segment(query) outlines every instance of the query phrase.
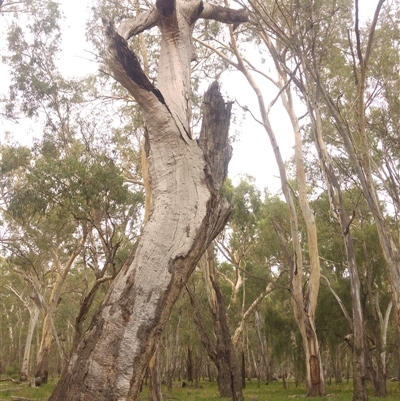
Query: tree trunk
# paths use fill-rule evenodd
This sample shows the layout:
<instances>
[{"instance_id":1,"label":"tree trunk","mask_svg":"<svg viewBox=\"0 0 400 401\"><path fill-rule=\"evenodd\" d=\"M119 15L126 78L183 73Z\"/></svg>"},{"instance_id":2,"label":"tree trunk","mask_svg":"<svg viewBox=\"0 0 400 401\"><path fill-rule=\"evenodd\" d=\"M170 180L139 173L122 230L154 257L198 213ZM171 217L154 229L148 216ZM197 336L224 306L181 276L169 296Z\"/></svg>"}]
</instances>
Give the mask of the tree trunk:
<instances>
[{"instance_id":1,"label":"tree trunk","mask_svg":"<svg viewBox=\"0 0 400 401\"><path fill-rule=\"evenodd\" d=\"M108 293L73 355L50 400L82 401L86 400L106 401L138 400L143 375L174 304L201 256L225 224L231 209L219 193L225 178L231 151L228 141L228 133L231 105L225 105L216 83L211 85L204 99L203 122L199 140L190 139L190 62L193 57L191 33L197 19L203 17L231 23L247 20L247 13L242 10L224 10L196 1L191 2L160 0L149 11L121 24L120 31L126 39L158 24L162 35L159 61L158 90L145 76L136 57L129 48L126 41L107 24L106 29L109 65L115 77L134 96L142 111L147 126L148 144L146 149L152 197L152 206L149 218L135 247L133 263L124 265L112 283Z\"/></svg>"},{"instance_id":2,"label":"tree trunk","mask_svg":"<svg viewBox=\"0 0 400 401\"><path fill-rule=\"evenodd\" d=\"M39 309L36 305L32 305L32 306L29 310L29 322L28 331L25 343L24 354L20 374L20 380L25 381L29 378L29 366L31 349L33 336L38 320L39 316Z\"/></svg>"},{"instance_id":3,"label":"tree trunk","mask_svg":"<svg viewBox=\"0 0 400 401\"><path fill-rule=\"evenodd\" d=\"M334 368L335 380L335 384L339 384L342 383L342 376L341 361L342 355L341 348L341 344L340 344L336 346L336 348L334 358Z\"/></svg>"},{"instance_id":4,"label":"tree trunk","mask_svg":"<svg viewBox=\"0 0 400 401\"><path fill-rule=\"evenodd\" d=\"M274 281L269 283L268 284L264 292L263 292L255 299L242 316L240 321L232 337L233 346L236 348L239 343L239 341L242 337L244 329L249 319L256 311L258 307L265 298L274 290L275 290L278 279Z\"/></svg>"},{"instance_id":5,"label":"tree trunk","mask_svg":"<svg viewBox=\"0 0 400 401\"><path fill-rule=\"evenodd\" d=\"M353 122L350 118L345 120L335 99L336 95L330 94L327 87L320 78L318 71L312 71L312 78L318 89L335 122L338 132L341 136L348 155L349 160L359 180L360 187L367 202L375 222L383 255L387 264L389 273L397 334L400 337L400 250L398 243L389 226L382 207L383 203L378 197L378 187L374 179L371 167L373 163L371 156L369 141L369 134L366 128L366 99L369 95L366 90L367 84L369 60L373 47L374 36L380 11L385 0L379 0L373 19L369 27L368 40L365 46L361 46L361 42L357 40L357 53L358 60L354 59L353 69L355 78L354 88L357 93L355 105L357 109L353 116ZM360 33L357 20L355 28L355 35L360 39ZM309 64L308 69L314 69Z\"/></svg>"},{"instance_id":6,"label":"tree trunk","mask_svg":"<svg viewBox=\"0 0 400 401\"><path fill-rule=\"evenodd\" d=\"M34 378L40 382L37 384L47 383L48 375L48 369L49 357L50 349L52 341L52 333L53 333L49 315L46 315L43 322L43 328L40 347L38 354L38 356Z\"/></svg>"},{"instance_id":7,"label":"tree trunk","mask_svg":"<svg viewBox=\"0 0 400 401\"><path fill-rule=\"evenodd\" d=\"M190 347L187 348L186 363L186 380L191 383L193 384L194 380L193 369L193 362L192 353Z\"/></svg>"},{"instance_id":8,"label":"tree trunk","mask_svg":"<svg viewBox=\"0 0 400 401\"><path fill-rule=\"evenodd\" d=\"M245 354L243 350L242 349L241 356L241 380L243 390L245 387L246 389L246 371Z\"/></svg>"},{"instance_id":9,"label":"tree trunk","mask_svg":"<svg viewBox=\"0 0 400 401\"><path fill-rule=\"evenodd\" d=\"M36 366L35 378L40 379L40 383L47 383L48 373L49 356L51 344L54 336L56 340L62 359L64 359L63 352L60 348L60 345L57 333L55 329L53 320L60 298L61 290L68 273L81 250L85 239L85 235L79 244L70 256L66 263L63 266L58 254L54 253L54 263L56 271L56 278L52 288L51 294L47 305L41 305L44 314L42 336ZM42 298L40 294L36 294L36 298Z\"/></svg>"},{"instance_id":10,"label":"tree trunk","mask_svg":"<svg viewBox=\"0 0 400 401\"><path fill-rule=\"evenodd\" d=\"M229 397L236 401L243 401L242 387L239 370L234 349L231 338L228 325L225 306L221 290L215 274L214 261L214 250L211 244L203 258L207 260L202 262L203 266L207 264L207 268L203 268L203 273L205 280L210 282L206 285L212 288L209 291L209 303L214 325L214 332L216 340L214 345L206 331L198 308L193 296L189 290L188 291L194 311L194 319L200 333L202 343L207 351L209 356L215 364L217 368L217 380L220 397Z\"/></svg>"},{"instance_id":11,"label":"tree trunk","mask_svg":"<svg viewBox=\"0 0 400 401\"><path fill-rule=\"evenodd\" d=\"M170 393L172 391L172 387L174 375L176 368L177 362L177 358L180 352L179 336L182 313L182 308L180 306L178 316L178 322L173 329L171 325L170 333L166 336L166 377L167 389ZM172 330L175 329L175 334Z\"/></svg>"},{"instance_id":12,"label":"tree trunk","mask_svg":"<svg viewBox=\"0 0 400 401\"><path fill-rule=\"evenodd\" d=\"M92 305L96 295L102 283L103 283L112 279L112 277L97 277L97 279L90 290L81 301L80 309L76 318L75 317L74 335L72 347L72 352L75 351L78 344L82 337L83 325ZM105 272L105 268L102 272L103 276Z\"/></svg>"},{"instance_id":13,"label":"tree trunk","mask_svg":"<svg viewBox=\"0 0 400 401\"><path fill-rule=\"evenodd\" d=\"M235 351L232 342L227 319L226 311L221 290L215 274L214 267L210 271L210 279L216 295L217 304L218 306L213 314L217 345L216 343L217 357L219 362L217 379L220 395L222 397L232 397L232 401L243 401L242 386L240 375L240 371L237 362ZM212 247L208 251L210 260L212 259L212 265L214 262L214 252Z\"/></svg>"},{"instance_id":14,"label":"tree trunk","mask_svg":"<svg viewBox=\"0 0 400 401\"><path fill-rule=\"evenodd\" d=\"M229 207L223 204L217 191L204 185L212 178L206 178L202 169L192 165L194 158L201 166L203 157L195 141L187 144L171 132L165 132L151 148L153 162L161 173L167 167L173 170L166 174L169 182L164 184L154 172L153 185L153 211L136 246L134 261L129 265L124 265L111 287L100 309L72 357L69 365L50 400L112 400L137 399L142 378L149 359L183 285L188 278L205 248L222 228L229 214ZM230 110L225 108L217 87L213 84L204 102L212 103L205 113L205 120L220 137L227 133L227 121ZM208 113L212 110L218 113L213 117L221 122L215 125ZM229 150L226 142L224 149L216 148L220 154ZM163 130L154 129L157 134ZM215 102L216 96L220 103Z\"/></svg>"},{"instance_id":15,"label":"tree trunk","mask_svg":"<svg viewBox=\"0 0 400 401\"><path fill-rule=\"evenodd\" d=\"M263 380L267 380L268 360L266 349L266 347L265 336L262 335L261 330L261 315L258 309L255 313L255 324L256 328L257 336L259 343L260 350L262 361L263 362L260 366L260 378Z\"/></svg>"},{"instance_id":16,"label":"tree trunk","mask_svg":"<svg viewBox=\"0 0 400 401\"><path fill-rule=\"evenodd\" d=\"M322 134L322 124L320 110L315 101L312 105L308 100L309 110L314 117L313 121L315 129L314 140L318 153L321 167L328 189L329 199L333 217L339 222L345 246L349 273L351 285L352 319L347 320L353 332L353 348L353 401L363 401L368 399L366 388L365 376L366 362L364 338L365 338L364 321L360 295L361 289L354 248L353 239L351 235L351 221L347 215L342 192L338 179L333 168L331 159L327 151Z\"/></svg>"},{"instance_id":17,"label":"tree trunk","mask_svg":"<svg viewBox=\"0 0 400 401\"><path fill-rule=\"evenodd\" d=\"M372 326L376 358L374 363L371 363L371 367L374 371L375 380L373 382L374 392L374 396L380 396L384 397L387 396L387 391L386 370L384 364L386 362L381 359L384 351L383 346L383 339L384 331L382 326L383 322L381 322L378 315L378 310L380 313L379 302L375 299L372 288L373 284L373 273L369 261L369 257L365 238L363 238L363 248L365 259L365 274L367 295L370 307L370 313L372 322ZM363 221L361 227L363 230ZM372 356L370 361L372 362Z\"/></svg>"},{"instance_id":18,"label":"tree trunk","mask_svg":"<svg viewBox=\"0 0 400 401\"><path fill-rule=\"evenodd\" d=\"M306 379L307 391L307 396L318 396L325 395L326 391L321 362L319 346L315 326L315 311L319 288L320 270L317 243L317 235L314 218L309 206L306 191L305 175L302 158L301 137L298 122L294 112L289 86L285 85L280 88L282 99L291 120L294 131L296 144L296 169L299 186L299 202L303 217L306 224L310 262L310 274L307 292L303 292L303 260L296 209L287 177L285 165L279 147L269 116L269 111L266 107L262 93L246 66L238 50L236 40L232 29L230 29L231 47L238 61L237 66L238 70L242 72L257 96L263 126L269 137L279 169L282 191L289 210L294 257L290 274L295 318L302 337L302 342L306 358L307 375ZM285 78L285 74L281 74L282 78Z\"/></svg>"},{"instance_id":19,"label":"tree trunk","mask_svg":"<svg viewBox=\"0 0 400 401\"><path fill-rule=\"evenodd\" d=\"M295 315L302 335L303 347L305 351L307 364L307 396L323 396L326 392L319 347L315 326L315 312L319 290L320 276L320 268L316 225L314 216L309 205L307 194L307 187L304 166L302 144L302 139L298 120L295 114L290 86L284 87L282 83L281 88L282 92L281 97L285 108L290 118L295 138L295 153L296 175L299 188L299 203L303 218L306 224L308 242L307 240L310 265L310 271L308 289L306 294L302 295L302 278L300 274L293 274L292 279L293 291L295 299ZM283 79L287 79L286 74L281 71L277 63L278 70ZM301 296L304 300L299 305Z\"/></svg>"},{"instance_id":20,"label":"tree trunk","mask_svg":"<svg viewBox=\"0 0 400 401\"><path fill-rule=\"evenodd\" d=\"M162 401L163 399L161 388L161 383L160 360L160 346L161 345L157 344L156 349L153 356L150 361L149 366L150 387L149 394L149 401Z\"/></svg>"}]
</instances>

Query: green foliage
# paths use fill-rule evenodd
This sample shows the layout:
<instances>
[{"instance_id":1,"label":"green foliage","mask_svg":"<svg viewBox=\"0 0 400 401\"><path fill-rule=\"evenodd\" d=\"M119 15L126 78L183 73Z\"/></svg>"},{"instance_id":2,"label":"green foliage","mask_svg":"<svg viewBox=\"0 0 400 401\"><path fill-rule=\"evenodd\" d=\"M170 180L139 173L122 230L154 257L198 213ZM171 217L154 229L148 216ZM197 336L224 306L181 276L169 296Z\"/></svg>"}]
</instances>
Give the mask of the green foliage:
<instances>
[{"instance_id":1,"label":"green foliage","mask_svg":"<svg viewBox=\"0 0 400 401\"><path fill-rule=\"evenodd\" d=\"M52 1L48 1L44 4L33 2L28 8L30 13L25 17L26 23L23 29L16 21L11 25L7 35L9 55L2 58L11 68L12 83L10 87L10 94L9 101L6 107L6 113L9 118L18 119L20 111L28 117L38 116L40 111L45 109L68 118L67 114L71 103L77 102L82 97L81 86L77 81L64 79L60 74L57 67L57 54L60 50L61 40L60 20L61 16L58 4ZM47 113L46 124L50 130L55 130L57 125L56 116Z\"/></svg>"},{"instance_id":2,"label":"green foliage","mask_svg":"<svg viewBox=\"0 0 400 401\"><path fill-rule=\"evenodd\" d=\"M265 320L267 344L269 344L272 354L279 364L285 363L296 360L304 360L302 350L301 339L293 314L292 300L284 293L280 294L276 293L270 297L263 310Z\"/></svg>"},{"instance_id":3,"label":"green foliage","mask_svg":"<svg viewBox=\"0 0 400 401\"><path fill-rule=\"evenodd\" d=\"M14 361L11 366L7 367L5 370L6 375L7 375L15 379L17 379L19 374L19 370L20 368L17 361Z\"/></svg>"},{"instance_id":4,"label":"green foliage","mask_svg":"<svg viewBox=\"0 0 400 401\"><path fill-rule=\"evenodd\" d=\"M0 169L2 177L18 169L28 166L31 153L29 148L24 146L13 146L9 147L2 147L1 152Z\"/></svg>"},{"instance_id":5,"label":"green foliage","mask_svg":"<svg viewBox=\"0 0 400 401\"><path fill-rule=\"evenodd\" d=\"M57 2L24 2L28 14L14 21L7 33L8 53L2 58L11 68L10 92L6 108L7 117L18 120L23 116L36 119L43 138L31 146L1 144L2 233L8 234L2 240L5 251L0 272L4 282L29 297L31 288L27 284L27 274L37 278L41 293L46 299L54 279L54 251L66 260L81 239L87 234L84 248L66 279L54 321L65 351L71 346L72 328L83 299L103 272L114 276L128 256L138 230L144 193L135 183L140 179L140 138L144 131L143 119L134 102L108 74L104 61L103 17L117 24L149 8L145 1L94 2L87 30L88 36L94 45L104 73L84 80L66 79L57 68L57 58L62 46L61 13ZM271 27L264 24L268 20L280 28L273 36L279 56L289 65L296 65L301 60L311 60L346 124L356 132L356 123L353 57L355 41L351 0L331 2L325 0L294 2L283 1L261 1L262 11L268 13L268 19L258 18L260 31L253 30L253 25L241 27L240 45L255 44L261 59L268 53L258 32L271 33ZM239 293L236 305L231 304L232 286L221 279L222 290L230 306L228 310L232 332L246 309L265 288L267 282L288 269L292 255L290 223L286 204L280 198L261 193L250 176L235 186L228 179L223 189L224 196L235 208L220 241L229 258L217 263L218 271L233 281L238 273L243 274L245 290ZM377 29L369 66L366 95L366 112L368 137L379 194L389 193L398 208L399 156L399 43L400 39L398 2L392 2L382 13ZM368 336L372 339L372 309L367 296L366 273L371 275L373 294L383 312L388 305L391 297L386 266L369 209L361 197L356 178L343 144L326 106L321 104L323 133L345 196L346 214L354 217L351 225L362 288L362 299ZM351 302L346 256L340 228L330 212L329 199L323 187L319 164L310 150L307 168L313 209L318 229L319 247L323 271L350 312ZM285 364L290 365L297 375L304 367L301 342L293 316L291 299L285 285L288 275L280 279L278 289L259 307L265 322L262 330L276 372ZM15 338L25 338L27 312L3 282L0 288L1 310L1 354L5 359L8 374L15 375L21 348L10 338L9 327ZM189 346L196 362L205 360L187 294L183 293L174 310L163 336L164 351L178 335L177 346L178 361L183 366ZM323 351L333 351L350 331L335 298L322 281L316 313L316 327ZM230 68L225 61L218 61L212 51L194 42L200 60L193 64L193 125L199 124L201 103L198 92L206 80L218 78ZM143 34L144 48L137 37L130 44L152 80L156 81L159 38L158 29ZM205 20L196 25L195 36L211 43L230 58L228 30L216 22ZM260 400L287 399L288 394L304 394L304 389L283 391L279 382L257 390L252 382L245 391L245 397L258 396ZM172 397L184 400L213 400L218 398L215 384L202 383L202 388L174 388ZM198 299L208 334L213 335L205 288L200 274L195 272L189 284ZM259 345L255 333L255 320L249 319L246 336L249 348L257 354ZM39 390L27 389L17 393L29 397L46 397L53 387L51 383ZM351 398L351 385L329 389L339 401ZM398 222L396 214L385 210L385 217L398 241ZM105 283L97 292L89 317L101 301L109 284ZM396 337L395 327L391 321L387 350L393 349ZM360 30L361 47L364 51L369 26ZM293 76L300 80L309 73L298 67ZM313 125L305 122L307 139L313 138ZM314 84L310 84L310 99L314 101ZM304 227L300 226L301 237L306 238ZM2 398L12 395L0 393Z\"/></svg>"},{"instance_id":6,"label":"green foliage","mask_svg":"<svg viewBox=\"0 0 400 401\"><path fill-rule=\"evenodd\" d=\"M337 301L325 283L321 281L321 284L316 312L315 324L316 324L318 338L322 347L327 347L334 356L336 348L335 347L343 343L345 336L352 332L341 310L338 305ZM348 311L351 311L350 284L349 279L338 281L335 287L335 290L346 307Z\"/></svg>"}]
</instances>

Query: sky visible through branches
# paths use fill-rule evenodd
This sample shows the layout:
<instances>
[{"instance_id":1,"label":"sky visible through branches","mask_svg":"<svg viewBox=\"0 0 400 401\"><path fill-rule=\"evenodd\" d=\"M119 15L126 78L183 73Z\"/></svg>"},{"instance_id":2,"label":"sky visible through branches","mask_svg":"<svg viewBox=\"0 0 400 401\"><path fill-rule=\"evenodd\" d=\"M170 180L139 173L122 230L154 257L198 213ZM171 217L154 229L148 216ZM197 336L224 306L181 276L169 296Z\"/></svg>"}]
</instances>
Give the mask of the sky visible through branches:
<instances>
[{"instance_id":1,"label":"sky visible through branches","mask_svg":"<svg viewBox=\"0 0 400 401\"><path fill-rule=\"evenodd\" d=\"M227 100L236 101L233 108L234 120L231 125L231 134L234 138L233 147L233 154L229 167L229 176L235 183L239 181L241 176L249 175L254 177L256 185L261 189L267 188L272 193L280 193L280 182L278 170L269 141L264 129L254 118L260 120L256 97L240 72L227 72L222 75L222 93ZM96 72L97 66L91 45L86 41L85 30L85 25L90 9L90 1L69 0L59 0L65 19L63 24L62 51L59 62L59 69L65 77L77 77ZM286 161L292 156L294 142L290 124L279 102L271 109L271 120L276 131L282 155ZM16 140L22 143L29 143L33 137L41 135L33 127L35 123L28 121L13 124L0 117L0 140L3 140L5 132L10 131ZM0 67L0 95L7 93L9 82L7 67L1 62ZM361 5L362 19L372 18L377 1L363 1ZM277 91L275 87L263 85L260 79L259 84L264 91L264 95L269 103L275 98ZM7 24L3 22L0 27L0 53L4 52L6 45L5 41ZM258 59L257 49L247 49L250 55L254 51L254 61ZM268 62L260 68L269 69ZM251 112L245 112L240 106L248 108ZM5 21L7 16L3 14L0 18ZM205 91L209 83L208 81L203 89Z\"/></svg>"}]
</instances>

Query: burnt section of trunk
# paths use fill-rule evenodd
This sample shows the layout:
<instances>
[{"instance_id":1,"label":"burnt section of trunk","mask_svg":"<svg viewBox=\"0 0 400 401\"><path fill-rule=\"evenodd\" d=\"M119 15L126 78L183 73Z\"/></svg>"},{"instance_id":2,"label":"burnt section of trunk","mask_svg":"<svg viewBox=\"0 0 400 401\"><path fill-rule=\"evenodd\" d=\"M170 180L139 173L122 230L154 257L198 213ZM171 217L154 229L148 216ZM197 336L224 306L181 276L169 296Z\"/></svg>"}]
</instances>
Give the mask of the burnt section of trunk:
<instances>
[{"instance_id":1,"label":"burnt section of trunk","mask_svg":"<svg viewBox=\"0 0 400 401\"><path fill-rule=\"evenodd\" d=\"M144 72L137 57L130 48L126 40L116 32L110 23L103 19L103 23L105 26L105 32L108 39L114 43L114 47L116 51L116 59L118 63L120 63L127 76L141 88L153 93L161 103L165 104L165 101L159 89L156 88L150 81Z\"/></svg>"},{"instance_id":2,"label":"burnt section of trunk","mask_svg":"<svg viewBox=\"0 0 400 401\"><path fill-rule=\"evenodd\" d=\"M207 164L206 173L212 182L215 189L221 188L227 175L229 161L232 155L232 147L230 146L228 137L231 113L232 103L225 103L219 90L219 85L217 81L213 81L204 97L203 106L203 114L210 117L203 121L198 143L203 152ZM216 133L215 127L220 127Z\"/></svg>"},{"instance_id":3,"label":"burnt section of trunk","mask_svg":"<svg viewBox=\"0 0 400 401\"><path fill-rule=\"evenodd\" d=\"M152 13L139 19L142 30L158 25L161 33L158 85L162 90L166 105L146 77L125 41L108 25L106 37L109 68L115 77L136 100L142 111L148 129L149 151L147 157L153 202L152 211L137 243L133 261L122 268L113 281L92 323L72 354L69 363L49 401L105 401L138 400L143 376L176 300L202 255L224 226L232 210L220 192L226 173L231 153L228 141L230 106L226 106L218 90L218 84L213 84L205 96L205 104L210 97L217 99L214 107L204 107L202 132L199 144L185 134L190 120L190 59L192 23L190 17L198 12L200 1L162 1L165 13L170 5L175 4L171 16L166 17ZM132 26L128 31L132 32L138 27Z\"/></svg>"},{"instance_id":4,"label":"burnt section of trunk","mask_svg":"<svg viewBox=\"0 0 400 401\"><path fill-rule=\"evenodd\" d=\"M155 230L159 233L161 227L169 227L177 221L169 220L171 213L164 214L165 205L155 201L152 215L137 243L135 255L131 264L125 264L114 280L99 310L95 315L92 324L79 343L50 400L54 401L69 400L73 401L95 399L99 401L114 401L122 399L124 393L128 399L137 400L143 375L174 304L180 292L201 256L215 237L223 228L231 212L231 208L225 199L221 197L220 188L216 183L222 184L225 178L227 164L230 157L230 149L227 145L229 124L219 124L217 116L221 108L205 108L203 117L204 123L203 140L211 144L206 152L209 156L220 152L224 168L217 168L215 160L206 168L209 173L206 177L202 174L194 178L190 175L191 180L196 180L197 196L205 192L204 181L208 182L208 195L201 200L207 203L203 207L202 220L191 222L190 230L182 233L182 242L190 235L192 245L183 252L181 246L179 254L167 259L164 247L176 246L176 239L170 238L171 244L164 237L155 245ZM189 153L191 162L201 166L205 166L203 154L194 140L190 145L180 139L176 130L174 143L183 149L183 155L189 145L198 149ZM172 161L174 149L169 148L168 136L164 135L151 145L152 154L166 154ZM181 210L183 214L189 208L198 214L198 199L185 199L189 206ZM121 375L127 375L127 371L132 373L129 391L120 385ZM165 264L152 267L150 260L155 254ZM213 141L216 136L224 137L222 150L220 139ZM181 175L180 166L175 166L176 171ZM211 91L215 94L217 86L213 85ZM160 227L160 215L165 220ZM134 337L124 333L131 333L136 332ZM143 308L144 302L147 308L145 314ZM152 283L150 288L146 287L147 283ZM150 139L158 134L153 132ZM168 143L162 143L165 137ZM176 229L181 230L180 226L176 225ZM217 122L210 125L209 121ZM192 160L195 155L198 159ZM221 96L220 101L224 104ZM158 172L161 176L163 171Z\"/></svg>"},{"instance_id":5,"label":"burnt section of trunk","mask_svg":"<svg viewBox=\"0 0 400 401\"><path fill-rule=\"evenodd\" d=\"M175 9L175 0L157 0L156 2L156 6L157 8L160 12L162 16L167 17L171 16L174 13Z\"/></svg>"}]
</instances>

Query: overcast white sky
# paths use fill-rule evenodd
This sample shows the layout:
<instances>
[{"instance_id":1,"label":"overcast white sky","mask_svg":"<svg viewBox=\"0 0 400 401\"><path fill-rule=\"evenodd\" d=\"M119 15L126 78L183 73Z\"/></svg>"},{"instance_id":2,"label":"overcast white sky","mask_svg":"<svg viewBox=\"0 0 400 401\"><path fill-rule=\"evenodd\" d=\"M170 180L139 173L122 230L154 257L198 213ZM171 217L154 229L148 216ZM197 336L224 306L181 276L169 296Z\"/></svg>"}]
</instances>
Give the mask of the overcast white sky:
<instances>
[{"instance_id":1,"label":"overcast white sky","mask_svg":"<svg viewBox=\"0 0 400 401\"><path fill-rule=\"evenodd\" d=\"M248 112L246 117L240 126L231 126L232 134L238 133L234 147L232 159L229 168L229 176L237 182L241 175L249 174L255 177L257 186L261 189L268 187L271 191L276 192L280 190L280 182L275 161L267 135L262 127L252 119ZM89 45L85 43L85 32L84 28L88 2L73 0L68 2L62 1L67 20L64 35L64 50L61 61L61 69L63 73L71 75L80 74L93 71L96 67L89 59ZM240 73L236 72L224 77L222 90L225 96L232 100L237 99L241 105L245 105L251 108L255 116L259 117L257 101L247 82ZM289 157L291 153L290 145L292 136L289 126L284 121L280 121L276 128L285 158ZM233 110L241 117L242 112L236 105ZM275 97L271 93L271 99Z\"/></svg>"},{"instance_id":2,"label":"overcast white sky","mask_svg":"<svg viewBox=\"0 0 400 401\"><path fill-rule=\"evenodd\" d=\"M266 133L260 124L256 123L247 112L247 116L240 126L232 126L232 130L239 133L234 144L233 156L230 164L229 175L236 183L240 175L248 174L255 177L257 186L261 189L268 187L271 192L275 193L280 190L280 181L278 175L278 171L273 153ZM83 0L59 0L66 18L63 36L63 51L60 61L60 69L65 75L76 76L83 75L95 71L97 65L90 61L90 46L86 43L85 34L85 22L91 2ZM255 116L259 118L258 108L255 94L251 90L241 73L236 72L224 77L222 91L232 100L237 99L241 104L249 107ZM285 114L279 110L279 103L276 104L270 115L280 146L285 161L292 155L293 135ZM364 11L366 17L372 17L375 6L379 0L360 0L360 6ZM0 92L4 92L8 86L8 80L4 79L7 75L4 65L0 65ZM23 140L32 133L27 132L25 127L13 127L12 129L15 135ZM265 89L267 103L275 97L276 89ZM4 24L0 24L0 42L4 36ZM0 124L0 133L7 127L3 120ZM236 114L241 115L241 111L236 107ZM4 42L0 44L0 49L4 46Z\"/></svg>"}]
</instances>

